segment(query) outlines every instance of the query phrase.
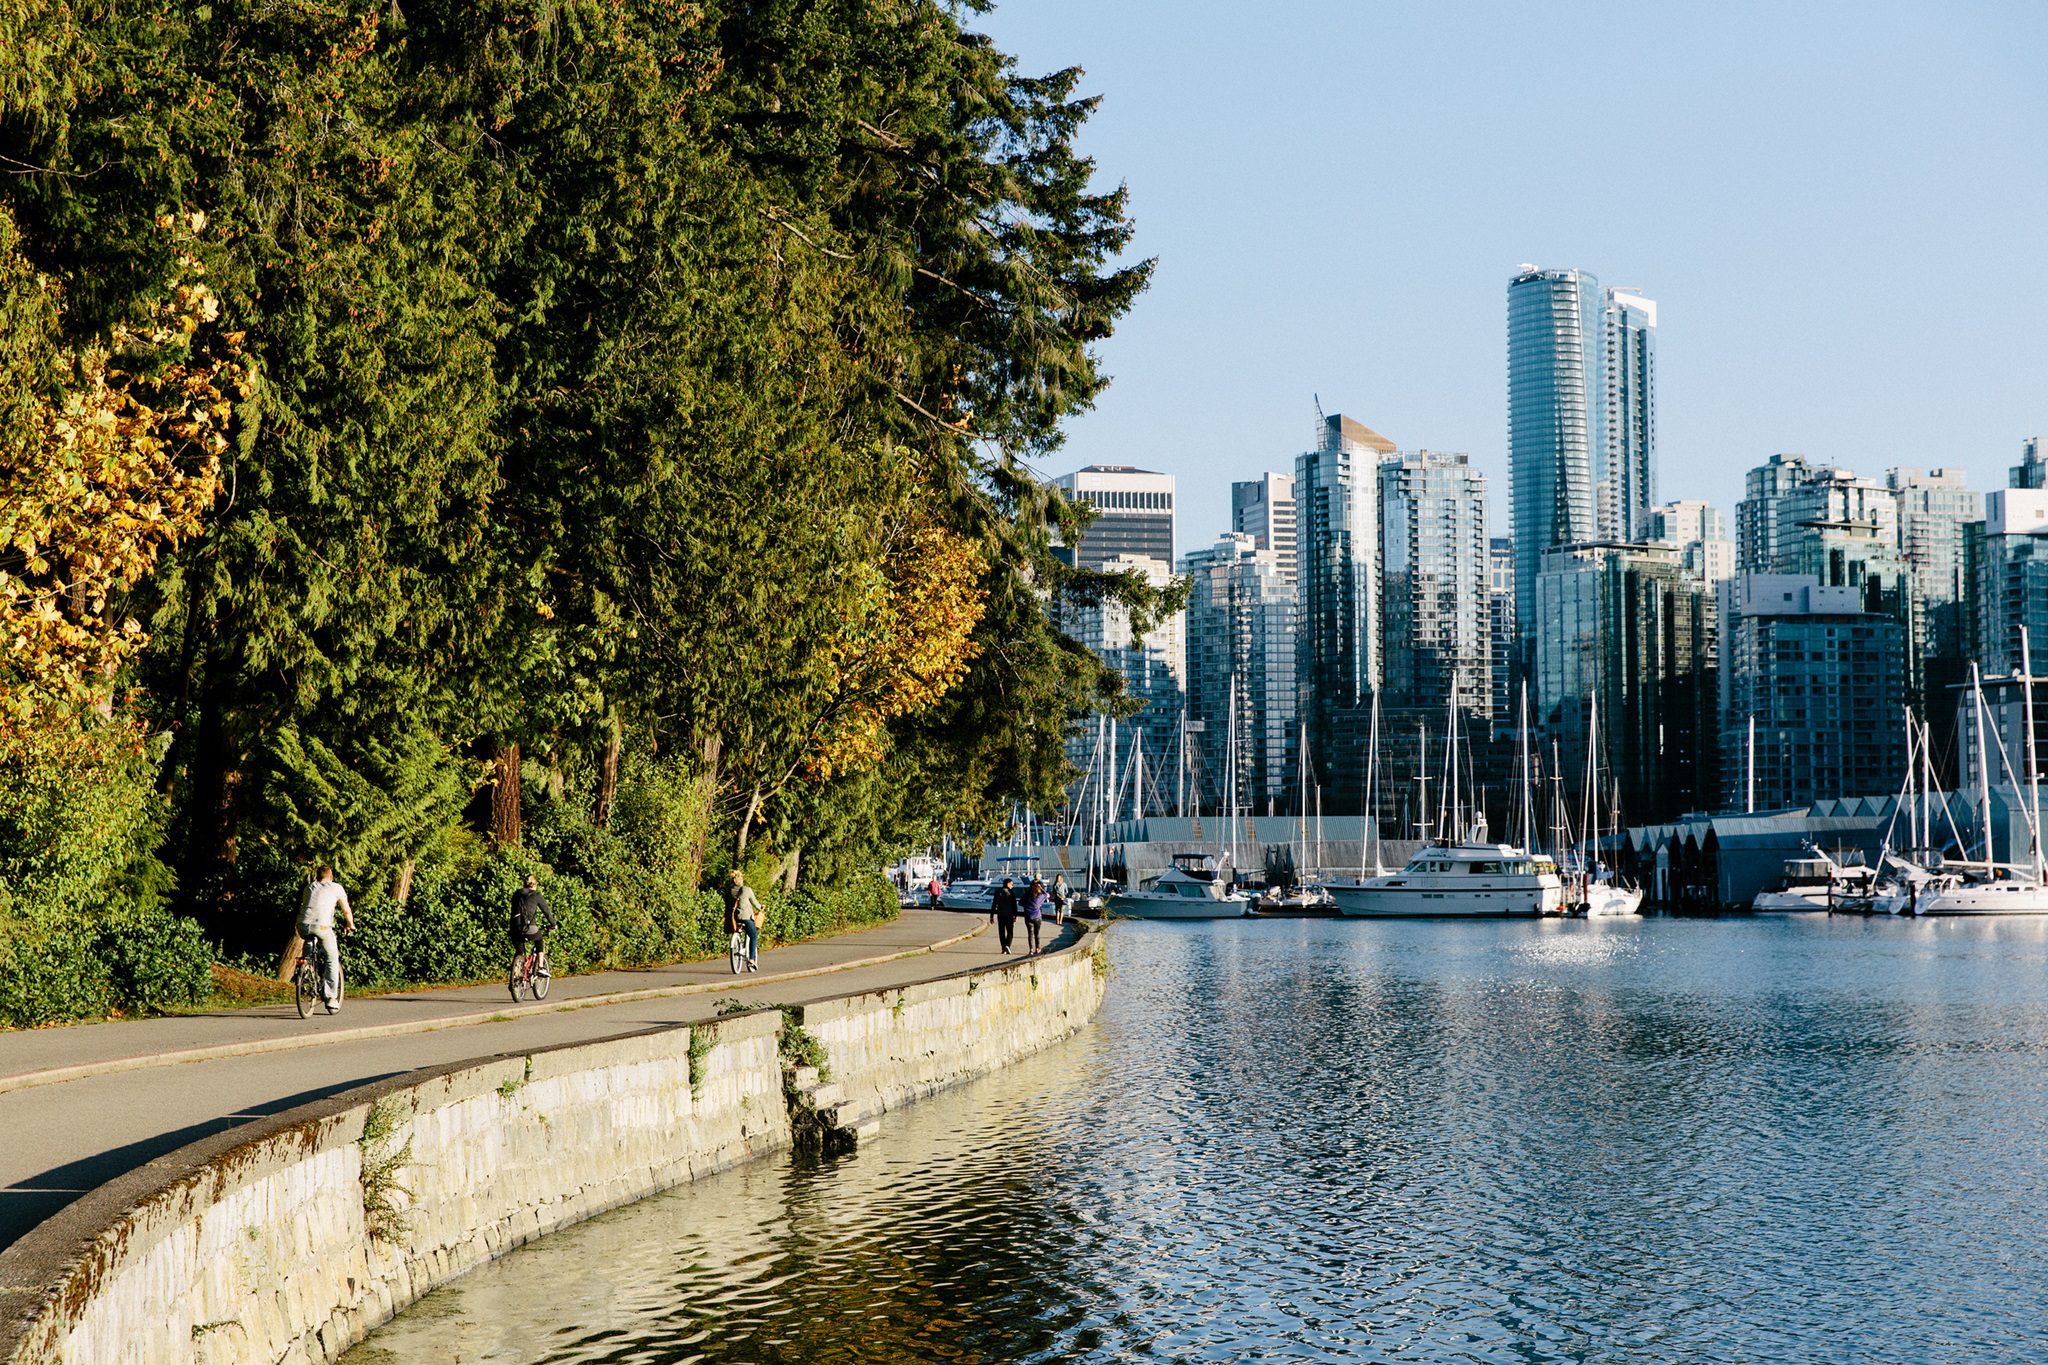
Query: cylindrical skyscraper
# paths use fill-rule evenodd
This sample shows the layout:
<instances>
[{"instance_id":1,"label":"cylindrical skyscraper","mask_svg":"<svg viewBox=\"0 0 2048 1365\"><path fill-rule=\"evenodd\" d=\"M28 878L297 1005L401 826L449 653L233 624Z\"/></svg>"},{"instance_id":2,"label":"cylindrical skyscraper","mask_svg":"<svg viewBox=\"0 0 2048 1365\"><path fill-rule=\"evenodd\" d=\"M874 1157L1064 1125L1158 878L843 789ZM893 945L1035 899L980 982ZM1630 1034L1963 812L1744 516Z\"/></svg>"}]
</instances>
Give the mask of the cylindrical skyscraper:
<instances>
[{"instance_id":1,"label":"cylindrical skyscraper","mask_svg":"<svg viewBox=\"0 0 2048 1365\"><path fill-rule=\"evenodd\" d=\"M1603 302L1597 279L1583 271L1542 269L1526 264L1510 282L1508 292L1509 462L1515 566L1516 620L1525 639L1537 629L1534 592L1543 551L1556 545L1590 541L1598 535L1594 463L1604 441L1605 397L1603 386Z\"/></svg>"}]
</instances>

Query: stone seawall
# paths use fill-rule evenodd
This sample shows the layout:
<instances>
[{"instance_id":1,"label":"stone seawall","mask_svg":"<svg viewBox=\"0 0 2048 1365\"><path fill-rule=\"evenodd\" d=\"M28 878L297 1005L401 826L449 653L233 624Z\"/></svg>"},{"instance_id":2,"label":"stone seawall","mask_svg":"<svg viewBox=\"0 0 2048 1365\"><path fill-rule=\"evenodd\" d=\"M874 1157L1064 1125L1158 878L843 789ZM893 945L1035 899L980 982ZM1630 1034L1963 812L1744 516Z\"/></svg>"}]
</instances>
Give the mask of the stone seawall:
<instances>
[{"instance_id":1,"label":"stone seawall","mask_svg":"<svg viewBox=\"0 0 2048 1365\"><path fill-rule=\"evenodd\" d=\"M266 1118L179 1150L97 1189L0 1254L0 1363L328 1361L434 1287L541 1235L704 1174L792 1145L792 1109L846 1132L869 1130L874 1115L1023 1057L1077 1031L1098 1009L1105 988L1098 933L1056 953L906 987L813 1003L795 1013L822 1046L830 1075L807 1087L788 1083L780 1051L785 1018L773 1010L416 1072Z\"/></svg>"}]
</instances>

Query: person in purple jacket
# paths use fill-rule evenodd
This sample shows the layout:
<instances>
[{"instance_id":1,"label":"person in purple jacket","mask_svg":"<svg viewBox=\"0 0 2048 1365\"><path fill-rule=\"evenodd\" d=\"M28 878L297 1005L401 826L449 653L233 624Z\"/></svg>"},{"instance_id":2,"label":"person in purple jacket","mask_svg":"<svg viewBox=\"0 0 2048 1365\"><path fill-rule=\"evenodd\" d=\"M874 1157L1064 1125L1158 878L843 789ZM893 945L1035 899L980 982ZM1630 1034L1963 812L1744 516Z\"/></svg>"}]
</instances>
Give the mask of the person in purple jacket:
<instances>
[{"instance_id":1,"label":"person in purple jacket","mask_svg":"<svg viewBox=\"0 0 2048 1365\"><path fill-rule=\"evenodd\" d=\"M1034 878L1025 896L1021 898L1027 936L1027 954L1037 954L1040 950L1040 936L1041 926L1049 901L1049 897L1043 879Z\"/></svg>"}]
</instances>

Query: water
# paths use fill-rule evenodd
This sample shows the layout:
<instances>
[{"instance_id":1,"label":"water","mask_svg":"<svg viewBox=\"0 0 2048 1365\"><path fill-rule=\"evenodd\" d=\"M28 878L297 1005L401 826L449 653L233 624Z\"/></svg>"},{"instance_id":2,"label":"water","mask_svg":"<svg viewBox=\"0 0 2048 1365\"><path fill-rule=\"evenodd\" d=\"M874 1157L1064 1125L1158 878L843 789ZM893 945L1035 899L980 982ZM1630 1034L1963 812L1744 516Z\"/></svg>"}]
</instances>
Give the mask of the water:
<instances>
[{"instance_id":1,"label":"water","mask_svg":"<svg viewBox=\"0 0 2048 1365\"><path fill-rule=\"evenodd\" d=\"M760 1162L543 1240L430 1296L348 1358L355 1365L392 1361L761 1362L992 1361L1994 1361L2047 1359L2048 921L1914 923L1803 916L1771 919L1448 923L1268 921L1118 925L1109 1002L1086 1033L1012 1070L890 1116L877 1143L837 1162Z\"/></svg>"}]
</instances>

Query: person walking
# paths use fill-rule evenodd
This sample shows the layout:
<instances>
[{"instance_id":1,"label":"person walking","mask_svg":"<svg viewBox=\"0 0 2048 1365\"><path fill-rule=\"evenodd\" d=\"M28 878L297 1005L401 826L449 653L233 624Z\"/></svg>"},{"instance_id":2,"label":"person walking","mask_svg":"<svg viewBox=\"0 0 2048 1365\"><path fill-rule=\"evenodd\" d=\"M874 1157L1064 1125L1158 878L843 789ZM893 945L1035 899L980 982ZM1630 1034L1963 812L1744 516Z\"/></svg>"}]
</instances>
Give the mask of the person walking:
<instances>
[{"instance_id":1,"label":"person walking","mask_svg":"<svg viewBox=\"0 0 2048 1365\"><path fill-rule=\"evenodd\" d=\"M1049 896L1055 915L1055 925L1064 926L1068 904L1072 894L1063 872L1056 874Z\"/></svg>"},{"instance_id":2,"label":"person walking","mask_svg":"<svg viewBox=\"0 0 2048 1365\"><path fill-rule=\"evenodd\" d=\"M320 865L303 898L296 927L301 940L316 940L322 949L321 986L323 1004L328 1014L338 1013L340 1006L341 959L335 931L335 915L339 910L349 935L355 932L351 904L344 888L336 881L331 866Z\"/></svg>"},{"instance_id":3,"label":"person walking","mask_svg":"<svg viewBox=\"0 0 2048 1365\"><path fill-rule=\"evenodd\" d=\"M1018 898L1011 877L1005 876L1000 887L993 893L991 905L991 921L997 926L1000 955L1011 955L1015 932L1015 925L1019 909Z\"/></svg>"},{"instance_id":4,"label":"person walking","mask_svg":"<svg viewBox=\"0 0 2048 1365\"><path fill-rule=\"evenodd\" d=\"M1049 899L1043 879L1034 878L1023 899L1023 911L1026 929L1029 955L1037 955L1040 951L1040 941L1041 925Z\"/></svg>"},{"instance_id":5,"label":"person walking","mask_svg":"<svg viewBox=\"0 0 2048 1365\"><path fill-rule=\"evenodd\" d=\"M747 942L748 971L758 971L759 922L761 914L761 905L755 892L745 884L743 873L736 868L730 875L730 887L727 898L726 932L729 936L734 933L744 932Z\"/></svg>"},{"instance_id":6,"label":"person walking","mask_svg":"<svg viewBox=\"0 0 2048 1365\"><path fill-rule=\"evenodd\" d=\"M935 911L942 908L942 901L944 886L935 872L928 884L927 889L929 900L929 908Z\"/></svg>"}]
</instances>

